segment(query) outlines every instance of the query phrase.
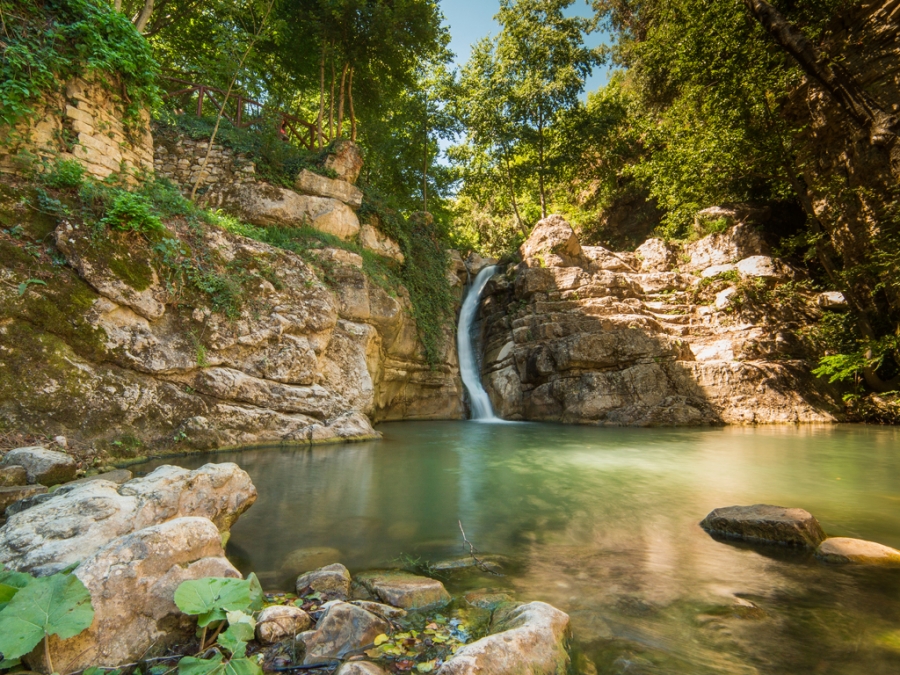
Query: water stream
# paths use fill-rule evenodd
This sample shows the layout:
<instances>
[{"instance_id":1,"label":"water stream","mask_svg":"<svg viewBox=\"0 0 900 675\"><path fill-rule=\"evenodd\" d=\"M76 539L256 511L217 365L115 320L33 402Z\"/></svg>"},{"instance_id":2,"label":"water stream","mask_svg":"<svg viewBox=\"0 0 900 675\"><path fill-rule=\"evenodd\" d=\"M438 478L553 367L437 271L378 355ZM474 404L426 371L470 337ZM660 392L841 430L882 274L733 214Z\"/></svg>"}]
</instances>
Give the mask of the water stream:
<instances>
[{"instance_id":1,"label":"water stream","mask_svg":"<svg viewBox=\"0 0 900 675\"><path fill-rule=\"evenodd\" d=\"M457 333L457 342L461 377L469 396L472 420L486 422L499 420L494 414L490 399L482 384L479 363L475 347L475 325L481 294L490 279L496 271L497 266L489 266L482 270L471 285L462 304Z\"/></svg>"},{"instance_id":2,"label":"water stream","mask_svg":"<svg viewBox=\"0 0 900 675\"><path fill-rule=\"evenodd\" d=\"M453 422L383 424L384 441L302 449L258 449L166 460L194 468L210 461L235 461L250 473L259 490L259 501L235 524L228 554L244 572L257 571L266 586L288 588L299 567L342 561L354 572L395 563L404 555L432 562L465 556L457 523L461 519L468 537L482 552L507 556L507 577L497 578L475 573L454 575L445 583L454 594L475 587L502 587L523 600L544 600L571 615L578 671L586 675L624 674L895 675L900 671L900 570L827 566L807 554L715 541L697 525L712 508L734 504L772 503L806 508L817 516L828 534L866 538L900 548L900 430L859 426L692 429L612 429L524 423L505 425ZM163 461L138 468L146 472Z\"/></svg>"}]
</instances>

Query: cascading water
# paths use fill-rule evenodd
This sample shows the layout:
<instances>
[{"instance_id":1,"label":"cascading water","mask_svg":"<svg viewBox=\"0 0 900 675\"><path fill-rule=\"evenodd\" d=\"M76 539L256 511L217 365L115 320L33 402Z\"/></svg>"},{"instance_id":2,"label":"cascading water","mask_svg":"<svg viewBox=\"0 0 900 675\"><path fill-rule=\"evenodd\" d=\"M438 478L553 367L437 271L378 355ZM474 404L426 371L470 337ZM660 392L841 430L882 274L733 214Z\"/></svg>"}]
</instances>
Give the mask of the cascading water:
<instances>
[{"instance_id":1,"label":"cascading water","mask_svg":"<svg viewBox=\"0 0 900 675\"><path fill-rule=\"evenodd\" d=\"M482 421L499 421L493 412L491 401L481 382L479 366L475 351L473 328L479 305L480 297L487 283L496 271L497 266L488 266L477 275L466 296L461 309L457 337L461 378L469 395L473 420Z\"/></svg>"}]
</instances>

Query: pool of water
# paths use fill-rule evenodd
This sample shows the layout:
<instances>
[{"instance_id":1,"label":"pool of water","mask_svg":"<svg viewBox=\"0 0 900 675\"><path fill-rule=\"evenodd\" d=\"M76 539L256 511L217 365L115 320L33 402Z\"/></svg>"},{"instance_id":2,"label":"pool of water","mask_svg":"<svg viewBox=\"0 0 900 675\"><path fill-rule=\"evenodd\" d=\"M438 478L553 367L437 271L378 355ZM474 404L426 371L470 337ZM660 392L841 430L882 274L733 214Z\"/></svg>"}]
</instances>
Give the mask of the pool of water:
<instances>
[{"instance_id":1,"label":"pool of water","mask_svg":"<svg viewBox=\"0 0 900 675\"><path fill-rule=\"evenodd\" d=\"M900 570L824 566L806 554L713 541L697 523L713 508L736 504L768 503L805 508L816 515L829 535L860 537L900 548L900 432L889 428L732 428L689 430L606 429L535 424L440 423L383 424L384 441L307 449L257 449L167 460L193 469L209 461L234 461L249 472L259 490L259 500L235 525L228 553L244 572L256 571L269 587L286 586L298 566L330 562L335 555L353 571L393 564L406 557L429 563L465 555L459 525L483 553L507 556L508 576L458 575L446 582L452 592L480 586L509 588L522 600L546 600L572 615L577 669L587 675L611 673L715 673L893 675L900 673ZM145 472L164 462L137 467Z\"/></svg>"}]
</instances>

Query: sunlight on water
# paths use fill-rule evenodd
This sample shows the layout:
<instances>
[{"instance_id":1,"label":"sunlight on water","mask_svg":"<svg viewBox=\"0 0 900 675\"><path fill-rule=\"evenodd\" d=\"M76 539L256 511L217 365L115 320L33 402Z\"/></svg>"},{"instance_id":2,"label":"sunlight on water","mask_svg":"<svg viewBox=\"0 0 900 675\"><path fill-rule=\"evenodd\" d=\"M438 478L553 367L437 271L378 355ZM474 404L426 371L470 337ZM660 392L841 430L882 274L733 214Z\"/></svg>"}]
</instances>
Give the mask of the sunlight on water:
<instances>
[{"instance_id":1,"label":"sunlight on water","mask_svg":"<svg viewBox=\"0 0 900 675\"><path fill-rule=\"evenodd\" d=\"M900 548L900 434L893 429L859 427L662 430L608 429L532 424L497 425L447 422L383 424L384 442L307 449L258 449L175 460L193 468L209 461L236 461L250 472L261 496L235 527L228 554L245 571L255 570L268 586L288 586L300 567L342 561L354 571L391 563L404 554L434 562L463 555L457 520L480 550L509 557L507 577L461 576L447 582L452 592L485 585L512 588L521 600L545 600L571 613L579 669L601 673L713 673L897 675L900 669L900 571L827 567L808 555L718 542L699 529L698 523L713 507L764 502L805 508L817 516L829 534L867 538Z\"/></svg>"}]
</instances>

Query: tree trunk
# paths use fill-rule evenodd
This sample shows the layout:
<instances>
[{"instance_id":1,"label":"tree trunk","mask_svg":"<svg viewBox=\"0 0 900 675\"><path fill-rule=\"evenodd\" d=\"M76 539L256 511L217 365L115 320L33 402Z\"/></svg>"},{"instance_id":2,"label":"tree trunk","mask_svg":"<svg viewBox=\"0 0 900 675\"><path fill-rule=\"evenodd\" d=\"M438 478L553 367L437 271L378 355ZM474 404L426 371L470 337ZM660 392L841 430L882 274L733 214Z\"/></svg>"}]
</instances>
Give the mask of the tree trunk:
<instances>
[{"instance_id":1,"label":"tree trunk","mask_svg":"<svg viewBox=\"0 0 900 675\"><path fill-rule=\"evenodd\" d=\"M547 214L544 174L544 165L545 161L544 152L544 128L543 119L540 118L538 127L539 137L539 173L538 171L540 200L542 218L546 218Z\"/></svg>"},{"instance_id":2,"label":"tree trunk","mask_svg":"<svg viewBox=\"0 0 900 675\"><path fill-rule=\"evenodd\" d=\"M518 208L514 185L512 178L510 163L507 151L504 148L504 158L505 162L507 179L509 187L512 207L519 227L525 237L529 234L522 219Z\"/></svg>"},{"instance_id":3,"label":"tree trunk","mask_svg":"<svg viewBox=\"0 0 900 675\"><path fill-rule=\"evenodd\" d=\"M427 203L427 189L428 167L428 100L426 92L425 99L423 121L423 172L422 185L423 207L424 212L428 212Z\"/></svg>"},{"instance_id":4,"label":"tree trunk","mask_svg":"<svg viewBox=\"0 0 900 675\"><path fill-rule=\"evenodd\" d=\"M143 8L134 22L136 30L142 35L145 31L148 23L153 11L154 5L154 0L145 0Z\"/></svg>"},{"instance_id":5,"label":"tree trunk","mask_svg":"<svg viewBox=\"0 0 900 675\"><path fill-rule=\"evenodd\" d=\"M854 77L839 64L829 60L817 51L800 30L793 27L774 7L764 0L743 0L750 12L775 41L794 58L809 78L817 83L863 128L867 130L873 145L888 145L896 139L897 127L897 118L882 109L874 99L866 93Z\"/></svg>"},{"instance_id":6,"label":"tree trunk","mask_svg":"<svg viewBox=\"0 0 900 675\"><path fill-rule=\"evenodd\" d=\"M337 138L343 138L343 126L344 112L345 88L346 79L349 67L349 63L345 63L343 67L340 85L338 115L336 134Z\"/></svg>"},{"instance_id":7,"label":"tree trunk","mask_svg":"<svg viewBox=\"0 0 900 675\"><path fill-rule=\"evenodd\" d=\"M335 72L334 61L333 44L332 44L331 67L331 87L329 111L329 132L328 137L330 141L334 139L335 131L334 127L335 99L336 76Z\"/></svg>"},{"instance_id":8,"label":"tree trunk","mask_svg":"<svg viewBox=\"0 0 900 675\"><path fill-rule=\"evenodd\" d=\"M115 0L114 5L114 7L115 11L120 12L122 11L122 0Z\"/></svg>"},{"instance_id":9,"label":"tree trunk","mask_svg":"<svg viewBox=\"0 0 900 675\"><path fill-rule=\"evenodd\" d=\"M353 82L354 68L350 68L348 86L348 97L351 126L351 141L356 143L357 135L357 124L354 107L353 94Z\"/></svg>"},{"instance_id":10,"label":"tree trunk","mask_svg":"<svg viewBox=\"0 0 900 675\"><path fill-rule=\"evenodd\" d=\"M323 148L323 126L325 103L325 70L326 44L323 40L320 63L320 93L319 110L317 122L317 136L318 148L321 152Z\"/></svg>"}]
</instances>

